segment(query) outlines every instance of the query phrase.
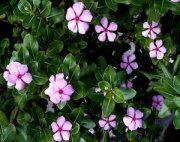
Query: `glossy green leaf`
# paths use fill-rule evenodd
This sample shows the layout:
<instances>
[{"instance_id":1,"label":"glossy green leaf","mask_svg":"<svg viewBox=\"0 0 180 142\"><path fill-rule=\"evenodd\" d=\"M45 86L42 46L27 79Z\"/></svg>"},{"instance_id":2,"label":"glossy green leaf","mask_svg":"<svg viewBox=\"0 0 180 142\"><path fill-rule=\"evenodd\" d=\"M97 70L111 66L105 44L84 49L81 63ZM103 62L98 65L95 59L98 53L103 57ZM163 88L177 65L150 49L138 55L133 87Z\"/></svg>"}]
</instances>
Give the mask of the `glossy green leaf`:
<instances>
[{"instance_id":1,"label":"glossy green leaf","mask_svg":"<svg viewBox=\"0 0 180 142\"><path fill-rule=\"evenodd\" d=\"M102 105L102 112L105 117L107 117L113 112L115 105L115 103L113 99L111 98L105 98Z\"/></svg>"}]
</instances>

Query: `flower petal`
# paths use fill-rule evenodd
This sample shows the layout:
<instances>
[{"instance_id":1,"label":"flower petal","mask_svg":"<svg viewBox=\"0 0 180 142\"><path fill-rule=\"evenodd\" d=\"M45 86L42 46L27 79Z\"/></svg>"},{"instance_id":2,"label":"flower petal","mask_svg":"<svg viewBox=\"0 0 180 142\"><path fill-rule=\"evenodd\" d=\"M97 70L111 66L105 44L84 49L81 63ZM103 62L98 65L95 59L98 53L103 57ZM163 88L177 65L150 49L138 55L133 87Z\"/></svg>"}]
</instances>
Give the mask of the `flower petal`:
<instances>
[{"instance_id":1,"label":"flower petal","mask_svg":"<svg viewBox=\"0 0 180 142\"><path fill-rule=\"evenodd\" d=\"M103 120L99 120L99 122L98 122L100 126L100 127L104 127L106 123L107 122Z\"/></svg>"},{"instance_id":2,"label":"flower petal","mask_svg":"<svg viewBox=\"0 0 180 142\"><path fill-rule=\"evenodd\" d=\"M142 126L142 119L138 119L137 121L136 119L136 126L137 128L141 128Z\"/></svg>"},{"instance_id":3,"label":"flower petal","mask_svg":"<svg viewBox=\"0 0 180 142\"><path fill-rule=\"evenodd\" d=\"M158 48L162 46L162 40L156 40L155 44L156 42L156 47L158 47Z\"/></svg>"},{"instance_id":4,"label":"flower petal","mask_svg":"<svg viewBox=\"0 0 180 142\"><path fill-rule=\"evenodd\" d=\"M166 48L164 47L160 47L159 49L162 53L166 53Z\"/></svg>"},{"instance_id":5,"label":"flower petal","mask_svg":"<svg viewBox=\"0 0 180 142\"><path fill-rule=\"evenodd\" d=\"M60 132L59 131L57 132L53 135L54 140L60 142L62 141L62 138Z\"/></svg>"},{"instance_id":6,"label":"flower petal","mask_svg":"<svg viewBox=\"0 0 180 142\"><path fill-rule=\"evenodd\" d=\"M104 28L107 28L108 26L108 19L105 17L104 16L101 20L101 23Z\"/></svg>"},{"instance_id":7,"label":"flower petal","mask_svg":"<svg viewBox=\"0 0 180 142\"><path fill-rule=\"evenodd\" d=\"M134 62L130 63L130 65L133 69L137 69L138 67L138 66L137 62Z\"/></svg>"},{"instance_id":8,"label":"flower petal","mask_svg":"<svg viewBox=\"0 0 180 142\"><path fill-rule=\"evenodd\" d=\"M71 7L67 9L66 18L66 20L70 21L71 20L75 18L76 16L73 9Z\"/></svg>"},{"instance_id":9,"label":"flower petal","mask_svg":"<svg viewBox=\"0 0 180 142\"><path fill-rule=\"evenodd\" d=\"M109 31L116 31L118 27L118 26L115 22L111 22L108 28Z\"/></svg>"},{"instance_id":10,"label":"flower petal","mask_svg":"<svg viewBox=\"0 0 180 142\"><path fill-rule=\"evenodd\" d=\"M143 24L143 28L146 29L150 28L150 24L149 26L148 22L144 22Z\"/></svg>"},{"instance_id":11,"label":"flower petal","mask_svg":"<svg viewBox=\"0 0 180 142\"><path fill-rule=\"evenodd\" d=\"M104 42L106 39L106 34L107 33L103 32L98 36L99 41Z\"/></svg>"},{"instance_id":12,"label":"flower petal","mask_svg":"<svg viewBox=\"0 0 180 142\"><path fill-rule=\"evenodd\" d=\"M71 20L73 21L69 21L68 24L68 29L72 31L73 33L77 33L77 25L75 20Z\"/></svg>"},{"instance_id":13,"label":"flower petal","mask_svg":"<svg viewBox=\"0 0 180 142\"><path fill-rule=\"evenodd\" d=\"M149 48L151 50L157 49L156 48L156 47L154 43L152 42L151 41Z\"/></svg>"},{"instance_id":14,"label":"flower petal","mask_svg":"<svg viewBox=\"0 0 180 142\"><path fill-rule=\"evenodd\" d=\"M81 2L77 2L73 4L73 9L78 17L79 16L80 16L84 8L84 4Z\"/></svg>"},{"instance_id":15,"label":"flower petal","mask_svg":"<svg viewBox=\"0 0 180 142\"><path fill-rule=\"evenodd\" d=\"M149 54L151 58L155 58L157 55L156 56L156 51L154 50L152 51L150 51Z\"/></svg>"},{"instance_id":16,"label":"flower petal","mask_svg":"<svg viewBox=\"0 0 180 142\"><path fill-rule=\"evenodd\" d=\"M131 130L132 131L137 129L137 127L135 121L132 121L130 125L128 126L129 130Z\"/></svg>"},{"instance_id":17,"label":"flower petal","mask_svg":"<svg viewBox=\"0 0 180 142\"><path fill-rule=\"evenodd\" d=\"M159 24L156 22L152 21L152 23L151 27L153 28L157 26Z\"/></svg>"},{"instance_id":18,"label":"flower petal","mask_svg":"<svg viewBox=\"0 0 180 142\"><path fill-rule=\"evenodd\" d=\"M116 127L116 121L112 121L108 123L113 127Z\"/></svg>"},{"instance_id":19,"label":"flower petal","mask_svg":"<svg viewBox=\"0 0 180 142\"><path fill-rule=\"evenodd\" d=\"M70 131L72 128L72 124L68 121L66 121L63 125L62 129L66 131Z\"/></svg>"},{"instance_id":20,"label":"flower petal","mask_svg":"<svg viewBox=\"0 0 180 142\"><path fill-rule=\"evenodd\" d=\"M66 121L64 116L60 116L57 120L57 123L60 128L62 127L65 122Z\"/></svg>"},{"instance_id":21,"label":"flower petal","mask_svg":"<svg viewBox=\"0 0 180 142\"><path fill-rule=\"evenodd\" d=\"M25 84L21 79L17 79L15 88L20 91L20 90L24 89L25 85Z\"/></svg>"},{"instance_id":22,"label":"flower petal","mask_svg":"<svg viewBox=\"0 0 180 142\"><path fill-rule=\"evenodd\" d=\"M156 37L156 32L155 34L152 30L150 33L151 34L147 36L151 38L151 39L155 39Z\"/></svg>"},{"instance_id":23,"label":"flower petal","mask_svg":"<svg viewBox=\"0 0 180 142\"><path fill-rule=\"evenodd\" d=\"M85 34L89 28L89 24L85 22L78 21L78 30L80 34Z\"/></svg>"},{"instance_id":24,"label":"flower petal","mask_svg":"<svg viewBox=\"0 0 180 142\"><path fill-rule=\"evenodd\" d=\"M4 70L3 77L7 82L8 80L9 71L5 71Z\"/></svg>"},{"instance_id":25,"label":"flower petal","mask_svg":"<svg viewBox=\"0 0 180 142\"><path fill-rule=\"evenodd\" d=\"M120 65L122 69L126 69L128 65L127 63L122 63L124 62L120 63Z\"/></svg>"},{"instance_id":26,"label":"flower petal","mask_svg":"<svg viewBox=\"0 0 180 142\"><path fill-rule=\"evenodd\" d=\"M63 89L63 93L66 95L72 95L74 92L74 90L70 84L68 85Z\"/></svg>"},{"instance_id":27,"label":"flower petal","mask_svg":"<svg viewBox=\"0 0 180 142\"><path fill-rule=\"evenodd\" d=\"M116 34L112 32L107 32L107 36L109 41L112 42L115 40L116 36Z\"/></svg>"},{"instance_id":28,"label":"flower petal","mask_svg":"<svg viewBox=\"0 0 180 142\"><path fill-rule=\"evenodd\" d=\"M56 130L57 132L59 128L57 124L57 123L53 122L51 125L52 130L55 134Z\"/></svg>"},{"instance_id":29,"label":"flower petal","mask_svg":"<svg viewBox=\"0 0 180 142\"><path fill-rule=\"evenodd\" d=\"M143 117L143 113L141 111L137 110L135 112L135 117L138 118L142 118Z\"/></svg>"},{"instance_id":30,"label":"flower petal","mask_svg":"<svg viewBox=\"0 0 180 142\"><path fill-rule=\"evenodd\" d=\"M81 16L80 15L80 20L86 22L91 22L91 21L93 17L90 11L88 10L84 10Z\"/></svg>"},{"instance_id":31,"label":"flower petal","mask_svg":"<svg viewBox=\"0 0 180 142\"><path fill-rule=\"evenodd\" d=\"M15 84L17 80L18 79L16 75L10 74L9 73L7 80L12 83Z\"/></svg>"},{"instance_id":32,"label":"flower petal","mask_svg":"<svg viewBox=\"0 0 180 142\"><path fill-rule=\"evenodd\" d=\"M109 130L110 128L110 126L107 122L104 127L104 130Z\"/></svg>"},{"instance_id":33,"label":"flower petal","mask_svg":"<svg viewBox=\"0 0 180 142\"><path fill-rule=\"evenodd\" d=\"M32 81L32 77L30 73L26 73L22 76L22 80L26 83L28 84Z\"/></svg>"},{"instance_id":34,"label":"flower petal","mask_svg":"<svg viewBox=\"0 0 180 142\"><path fill-rule=\"evenodd\" d=\"M127 74L131 74L132 72L132 68L128 65L126 69Z\"/></svg>"},{"instance_id":35,"label":"flower petal","mask_svg":"<svg viewBox=\"0 0 180 142\"><path fill-rule=\"evenodd\" d=\"M125 116L124 118L123 116L123 121L124 123L127 127L131 124L132 120L132 118L127 116Z\"/></svg>"},{"instance_id":36,"label":"flower petal","mask_svg":"<svg viewBox=\"0 0 180 142\"><path fill-rule=\"evenodd\" d=\"M70 137L70 132L68 131L62 131L61 133L63 140L68 141L69 141Z\"/></svg>"},{"instance_id":37,"label":"flower petal","mask_svg":"<svg viewBox=\"0 0 180 142\"><path fill-rule=\"evenodd\" d=\"M65 89L63 88L67 85L67 81L63 79L59 80L58 79L55 83L58 87L60 89Z\"/></svg>"},{"instance_id":38,"label":"flower petal","mask_svg":"<svg viewBox=\"0 0 180 142\"><path fill-rule=\"evenodd\" d=\"M136 58L137 57L133 54L129 56L129 62L131 62L135 60Z\"/></svg>"},{"instance_id":39,"label":"flower petal","mask_svg":"<svg viewBox=\"0 0 180 142\"><path fill-rule=\"evenodd\" d=\"M134 108L130 107L127 109L127 115L131 117L134 117L135 113L135 112Z\"/></svg>"},{"instance_id":40,"label":"flower petal","mask_svg":"<svg viewBox=\"0 0 180 142\"><path fill-rule=\"evenodd\" d=\"M160 60L164 57L164 53L162 52L157 52L157 59Z\"/></svg>"},{"instance_id":41,"label":"flower petal","mask_svg":"<svg viewBox=\"0 0 180 142\"><path fill-rule=\"evenodd\" d=\"M23 64L19 66L18 65L18 70L21 75L24 75L28 70L28 69L27 65Z\"/></svg>"},{"instance_id":42,"label":"flower petal","mask_svg":"<svg viewBox=\"0 0 180 142\"><path fill-rule=\"evenodd\" d=\"M114 114L110 115L108 120L110 121L114 121L112 120L116 119L116 115L112 115Z\"/></svg>"},{"instance_id":43,"label":"flower petal","mask_svg":"<svg viewBox=\"0 0 180 142\"><path fill-rule=\"evenodd\" d=\"M154 31L157 35L158 34L162 31L161 30L158 26L157 28L153 28L153 33Z\"/></svg>"},{"instance_id":44,"label":"flower petal","mask_svg":"<svg viewBox=\"0 0 180 142\"><path fill-rule=\"evenodd\" d=\"M103 30L104 32L104 28L102 26L98 25L95 26L95 31L98 33L102 32Z\"/></svg>"},{"instance_id":45,"label":"flower petal","mask_svg":"<svg viewBox=\"0 0 180 142\"><path fill-rule=\"evenodd\" d=\"M150 31L149 29L144 31L143 30L142 35L145 37L147 37Z\"/></svg>"}]
</instances>

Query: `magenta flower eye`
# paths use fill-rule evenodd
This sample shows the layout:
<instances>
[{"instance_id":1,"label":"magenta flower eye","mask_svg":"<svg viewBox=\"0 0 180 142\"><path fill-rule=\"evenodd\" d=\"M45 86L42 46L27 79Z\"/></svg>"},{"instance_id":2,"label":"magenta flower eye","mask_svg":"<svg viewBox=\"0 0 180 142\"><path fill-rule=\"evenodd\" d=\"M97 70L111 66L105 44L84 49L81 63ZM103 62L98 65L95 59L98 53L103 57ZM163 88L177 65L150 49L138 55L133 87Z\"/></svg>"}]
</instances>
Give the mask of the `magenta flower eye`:
<instances>
[{"instance_id":1,"label":"magenta flower eye","mask_svg":"<svg viewBox=\"0 0 180 142\"><path fill-rule=\"evenodd\" d=\"M107 118L106 118L102 116L103 117L99 120L98 124L99 122L100 128L101 126L104 130L108 130L113 127L113 128L116 127L117 124L116 123L115 118L116 120L116 115L111 115Z\"/></svg>"},{"instance_id":2,"label":"magenta flower eye","mask_svg":"<svg viewBox=\"0 0 180 142\"><path fill-rule=\"evenodd\" d=\"M58 118L57 121L52 123L51 126L53 133L54 133L53 138L54 140L60 142L65 141L69 141L70 137L70 132L72 128L72 124L68 121L67 122L64 116L62 116Z\"/></svg>"},{"instance_id":3,"label":"magenta flower eye","mask_svg":"<svg viewBox=\"0 0 180 142\"><path fill-rule=\"evenodd\" d=\"M99 33L100 33L98 37L99 41L104 42L106 40L106 36L107 38L110 42L113 42L115 40L116 36L117 35L113 32L117 31L118 26L117 25L115 22L112 22L108 23L108 19L105 17L101 19L101 22L102 26L100 25L96 25L95 28L96 32Z\"/></svg>"},{"instance_id":4,"label":"magenta flower eye","mask_svg":"<svg viewBox=\"0 0 180 142\"><path fill-rule=\"evenodd\" d=\"M68 29L72 31L74 33L80 32L78 33L82 34L85 34L89 28L89 24L91 21L93 17L90 11L88 10L84 10L84 4L81 2L77 2L75 3L74 3L72 7L68 8L66 15L66 19L68 22Z\"/></svg>"},{"instance_id":5,"label":"magenta flower eye","mask_svg":"<svg viewBox=\"0 0 180 142\"><path fill-rule=\"evenodd\" d=\"M15 87L17 90L21 90L24 89L25 85L30 83L32 81L32 77L30 73L29 74L27 65L19 63L20 62L17 62L13 61L9 63L6 68L8 70L4 71L3 76L6 81L7 81L7 85L10 87L15 85Z\"/></svg>"},{"instance_id":6,"label":"magenta flower eye","mask_svg":"<svg viewBox=\"0 0 180 142\"><path fill-rule=\"evenodd\" d=\"M65 102L70 100L71 95L74 93L74 89L73 89L71 84L69 84L64 78L64 74L62 73L60 73L55 75L51 75L50 80L49 78L50 83L48 88L45 90L45 94L49 96L51 101L55 104L57 104L61 102Z\"/></svg>"},{"instance_id":7,"label":"magenta flower eye","mask_svg":"<svg viewBox=\"0 0 180 142\"><path fill-rule=\"evenodd\" d=\"M159 95L155 96L153 96L152 101L152 107L153 107L159 111L161 108L163 104L164 100L163 96Z\"/></svg>"},{"instance_id":8,"label":"magenta flower eye","mask_svg":"<svg viewBox=\"0 0 180 142\"><path fill-rule=\"evenodd\" d=\"M152 39L155 39L157 35L158 34L162 31L161 30L158 26L158 23L157 23L153 21L152 22L150 25L148 22L145 22L143 23L143 27L145 31L142 32L142 34L144 37L148 37Z\"/></svg>"},{"instance_id":9,"label":"magenta flower eye","mask_svg":"<svg viewBox=\"0 0 180 142\"><path fill-rule=\"evenodd\" d=\"M129 130L134 131L132 130L137 130L137 129L142 127L142 124L143 120L142 122L143 113L141 111L137 110L135 110L135 109L131 107L127 109L127 115L123 117L123 121L125 125L126 125Z\"/></svg>"}]
</instances>

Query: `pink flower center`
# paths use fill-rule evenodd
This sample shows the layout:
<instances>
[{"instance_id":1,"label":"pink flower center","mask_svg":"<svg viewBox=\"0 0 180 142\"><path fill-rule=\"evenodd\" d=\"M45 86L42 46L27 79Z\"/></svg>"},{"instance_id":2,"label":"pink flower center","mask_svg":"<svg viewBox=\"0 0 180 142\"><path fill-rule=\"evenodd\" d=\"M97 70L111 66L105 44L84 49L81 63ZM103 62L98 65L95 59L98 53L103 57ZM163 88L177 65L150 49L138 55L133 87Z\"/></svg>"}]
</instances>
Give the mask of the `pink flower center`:
<instances>
[{"instance_id":1,"label":"pink flower center","mask_svg":"<svg viewBox=\"0 0 180 142\"><path fill-rule=\"evenodd\" d=\"M80 19L79 16L76 16L75 19L77 23Z\"/></svg>"},{"instance_id":2,"label":"pink flower center","mask_svg":"<svg viewBox=\"0 0 180 142\"><path fill-rule=\"evenodd\" d=\"M18 77L20 80L22 77L22 75L19 74Z\"/></svg>"},{"instance_id":3,"label":"pink flower center","mask_svg":"<svg viewBox=\"0 0 180 142\"><path fill-rule=\"evenodd\" d=\"M59 132L63 131L63 129L59 127L58 131L61 131Z\"/></svg>"},{"instance_id":4,"label":"pink flower center","mask_svg":"<svg viewBox=\"0 0 180 142\"><path fill-rule=\"evenodd\" d=\"M132 121L136 121L136 118L134 117L133 116Z\"/></svg>"},{"instance_id":5,"label":"pink flower center","mask_svg":"<svg viewBox=\"0 0 180 142\"><path fill-rule=\"evenodd\" d=\"M153 27L151 25L149 29L151 32L153 29Z\"/></svg>"},{"instance_id":6,"label":"pink flower center","mask_svg":"<svg viewBox=\"0 0 180 142\"><path fill-rule=\"evenodd\" d=\"M161 52L157 46L155 50Z\"/></svg>"},{"instance_id":7,"label":"pink flower center","mask_svg":"<svg viewBox=\"0 0 180 142\"><path fill-rule=\"evenodd\" d=\"M108 32L108 27L103 29L105 30L103 31Z\"/></svg>"},{"instance_id":8,"label":"pink flower center","mask_svg":"<svg viewBox=\"0 0 180 142\"><path fill-rule=\"evenodd\" d=\"M59 94L63 94L63 90L61 88L59 91Z\"/></svg>"}]
</instances>

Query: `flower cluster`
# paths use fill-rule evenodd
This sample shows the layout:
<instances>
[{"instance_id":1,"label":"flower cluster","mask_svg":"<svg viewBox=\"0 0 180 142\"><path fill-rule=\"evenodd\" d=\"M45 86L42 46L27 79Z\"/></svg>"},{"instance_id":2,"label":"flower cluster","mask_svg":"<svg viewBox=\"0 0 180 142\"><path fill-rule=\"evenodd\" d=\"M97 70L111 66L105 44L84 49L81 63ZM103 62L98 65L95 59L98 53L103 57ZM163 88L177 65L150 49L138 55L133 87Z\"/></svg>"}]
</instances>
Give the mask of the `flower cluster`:
<instances>
[{"instance_id":1,"label":"flower cluster","mask_svg":"<svg viewBox=\"0 0 180 142\"><path fill-rule=\"evenodd\" d=\"M152 107L153 107L159 111L161 108L164 101L164 100L163 96L159 95L155 96L153 96L152 101Z\"/></svg>"},{"instance_id":2,"label":"flower cluster","mask_svg":"<svg viewBox=\"0 0 180 142\"><path fill-rule=\"evenodd\" d=\"M15 85L15 87L17 90L21 90L24 89L25 85L31 83L32 79L32 77L30 73L29 74L27 65L19 63L20 62L18 62L13 61L9 63L6 68L6 71L4 71L3 76L6 81L7 81L7 85L10 87Z\"/></svg>"},{"instance_id":3,"label":"flower cluster","mask_svg":"<svg viewBox=\"0 0 180 142\"><path fill-rule=\"evenodd\" d=\"M61 102L65 102L70 100L71 95L74 93L74 89L72 88L71 84L69 84L64 78L64 74L62 73L58 73L60 74L52 75L51 74L50 80L49 78L50 83L48 88L45 90L45 94L49 96L51 101L55 104L57 104Z\"/></svg>"},{"instance_id":4,"label":"flower cluster","mask_svg":"<svg viewBox=\"0 0 180 142\"><path fill-rule=\"evenodd\" d=\"M108 130L112 127L116 127L117 124L116 123L115 118L116 120L116 115L111 115L107 118L106 118L102 116L103 117L99 120L99 124L101 128L102 127L104 130Z\"/></svg>"}]
</instances>

